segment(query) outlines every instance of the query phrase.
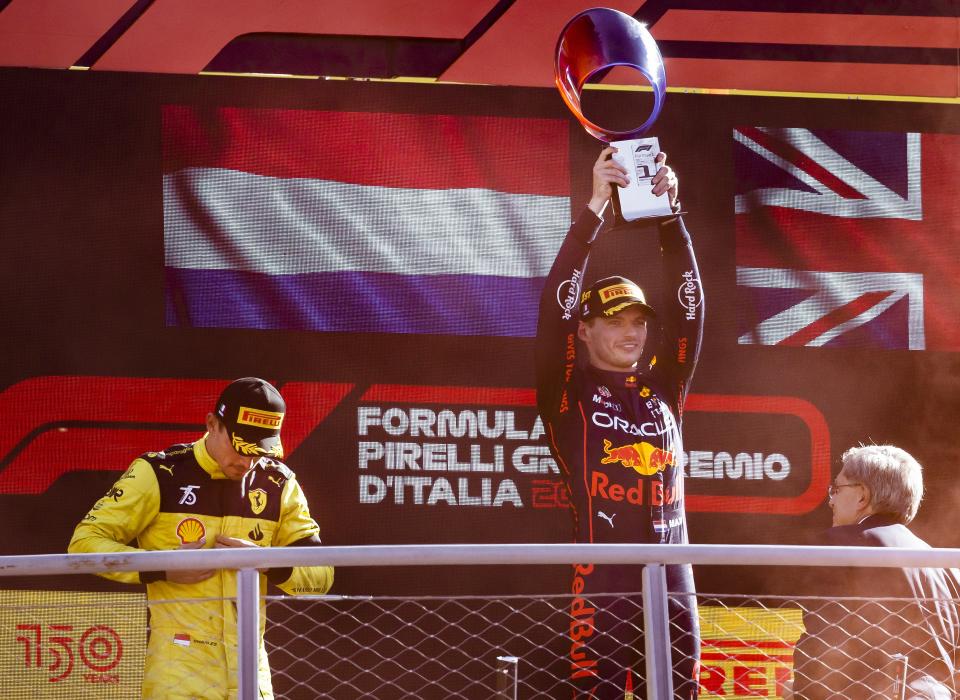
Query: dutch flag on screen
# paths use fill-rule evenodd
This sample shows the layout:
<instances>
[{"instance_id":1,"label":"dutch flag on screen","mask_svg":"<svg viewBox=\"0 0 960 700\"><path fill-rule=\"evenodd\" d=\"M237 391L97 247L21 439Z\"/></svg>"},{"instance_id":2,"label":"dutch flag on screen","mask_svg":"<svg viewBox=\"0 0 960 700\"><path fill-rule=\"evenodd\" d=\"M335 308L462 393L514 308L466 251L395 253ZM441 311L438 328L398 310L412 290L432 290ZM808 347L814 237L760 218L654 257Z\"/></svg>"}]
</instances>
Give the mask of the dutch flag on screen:
<instances>
[{"instance_id":1,"label":"dutch flag on screen","mask_svg":"<svg viewBox=\"0 0 960 700\"><path fill-rule=\"evenodd\" d=\"M567 123L562 120L386 113L167 106L163 108L163 193L167 324L175 326L470 335L534 336L539 292L570 221Z\"/></svg>"}]
</instances>

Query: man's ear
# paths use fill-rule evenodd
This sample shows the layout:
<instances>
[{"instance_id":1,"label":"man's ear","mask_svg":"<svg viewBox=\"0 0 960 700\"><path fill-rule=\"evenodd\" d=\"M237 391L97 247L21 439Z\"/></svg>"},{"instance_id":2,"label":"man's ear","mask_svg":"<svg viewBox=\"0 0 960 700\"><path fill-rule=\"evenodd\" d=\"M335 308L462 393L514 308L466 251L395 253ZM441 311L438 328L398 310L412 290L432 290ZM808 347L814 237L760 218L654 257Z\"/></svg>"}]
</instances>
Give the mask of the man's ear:
<instances>
[{"instance_id":1,"label":"man's ear","mask_svg":"<svg viewBox=\"0 0 960 700\"><path fill-rule=\"evenodd\" d=\"M217 432L217 429L219 422L215 415L211 412L206 415L206 424L207 432L212 433L210 434Z\"/></svg>"},{"instance_id":2,"label":"man's ear","mask_svg":"<svg viewBox=\"0 0 960 700\"><path fill-rule=\"evenodd\" d=\"M588 329L587 325L583 321L579 321L578 326L577 335L579 339L583 341L587 341L587 333Z\"/></svg>"}]
</instances>

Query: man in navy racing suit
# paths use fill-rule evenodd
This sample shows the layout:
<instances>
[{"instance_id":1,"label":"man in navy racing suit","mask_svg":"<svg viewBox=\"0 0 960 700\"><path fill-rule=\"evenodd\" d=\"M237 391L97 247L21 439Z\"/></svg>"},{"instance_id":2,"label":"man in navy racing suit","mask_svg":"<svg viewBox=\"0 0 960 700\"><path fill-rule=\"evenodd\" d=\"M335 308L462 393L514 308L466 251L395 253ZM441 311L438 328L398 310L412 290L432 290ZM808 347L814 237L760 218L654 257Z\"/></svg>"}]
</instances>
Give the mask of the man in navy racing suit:
<instances>
[{"instance_id":1,"label":"man in navy racing suit","mask_svg":"<svg viewBox=\"0 0 960 700\"><path fill-rule=\"evenodd\" d=\"M589 254L614 185L627 185L627 173L609 157L616 149L604 148L593 168L593 196L571 227L550 272L540 302L536 350L538 406L552 451L568 486L577 543L686 543L681 427L683 405L701 346L704 307L700 278L690 239L680 214L658 222L667 305L655 313L636 284L623 277L602 278L581 294ZM575 697L606 698L645 697L642 646L642 608L637 597L599 595L640 591L642 566L581 564L574 566L569 641L569 675ZM677 699L698 697L699 631L691 566L666 566L669 592L669 604L674 689ZM676 177L661 152L652 192L668 196L674 212L679 211ZM646 347L648 330L658 329L656 347ZM578 339L586 351L582 359Z\"/></svg>"}]
</instances>

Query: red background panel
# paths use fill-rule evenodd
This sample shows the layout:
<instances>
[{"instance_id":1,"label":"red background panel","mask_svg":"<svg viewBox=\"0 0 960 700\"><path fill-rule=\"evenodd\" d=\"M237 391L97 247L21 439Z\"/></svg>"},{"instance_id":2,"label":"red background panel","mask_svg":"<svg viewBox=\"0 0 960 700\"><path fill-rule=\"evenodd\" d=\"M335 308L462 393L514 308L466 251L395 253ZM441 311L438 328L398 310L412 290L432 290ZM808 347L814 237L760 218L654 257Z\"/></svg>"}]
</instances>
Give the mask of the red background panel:
<instances>
[{"instance_id":1,"label":"red background panel","mask_svg":"<svg viewBox=\"0 0 960 700\"><path fill-rule=\"evenodd\" d=\"M956 66L883 64L801 61L745 60L699 58L667 58L665 62L669 86L716 89L826 93L843 93L902 96L920 95L943 98L957 97L958 91L958 71Z\"/></svg>"},{"instance_id":2,"label":"red background panel","mask_svg":"<svg viewBox=\"0 0 960 700\"><path fill-rule=\"evenodd\" d=\"M802 514L811 511L822 503L831 478L830 467L830 433L825 417L811 402L793 397L779 396L751 396L690 394L685 407L687 412L744 413L772 414L798 417L805 423L810 433L811 459L811 476L808 486L802 494L793 498L712 496L692 494L687 494L687 507L690 512L720 512Z\"/></svg>"},{"instance_id":3,"label":"red background panel","mask_svg":"<svg viewBox=\"0 0 960 700\"><path fill-rule=\"evenodd\" d=\"M389 36L412 36L460 39L493 7L493 1L453 0L442 3L388 0L353 0L341 3L310 0L290 0L280 3L272 0L158 0L144 14L142 18L115 43L96 64L96 69L156 72L196 73L202 70L229 41L240 35L258 32Z\"/></svg>"},{"instance_id":4,"label":"red background panel","mask_svg":"<svg viewBox=\"0 0 960 700\"><path fill-rule=\"evenodd\" d=\"M134 4L134 0L14 0L0 12L0 65L52 68L65 68L72 65Z\"/></svg>"},{"instance_id":5,"label":"red background panel","mask_svg":"<svg viewBox=\"0 0 960 700\"><path fill-rule=\"evenodd\" d=\"M545 4L537 0L518 0L491 29L487 31L466 54L460 57L440 78L445 81L496 84L509 84L521 86L552 86L554 82L554 53L558 37L564 26L575 14L594 5L585 5L582 0L562 0ZM644 4L633 0L619 0L605 3L604 6L631 14Z\"/></svg>"},{"instance_id":6,"label":"red background panel","mask_svg":"<svg viewBox=\"0 0 960 700\"><path fill-rule=\"evenodd\" d=\"M880 15L766 12L670 9L656 24L655 39L665 40L778 43L791 44L867 46L958 48L960 44L957 18Z\"/></svg>"},{"instance_id":7,"label":"red background panel","mask_svg":"<svg viewBox=\"0 0 960 700\"><path fill-rule=\"evenodd\" d=\"M41 494L64 474L76 471L124 469L135 456L151 449L158 450L172 444L193 440L203 433L206 413L213 410L218 394L230 380L136 378L80 376L46 376L21 381L0 393L0 420L5 428L0 434L0 459L6 463L0 473L0 494ZM283 442L286 456L290 455L352 388L350 384L288 383L281 386L288 410L283 425ZM171 429L169 424L183 424L182 429Z\"/></svg>"}]
</instances>

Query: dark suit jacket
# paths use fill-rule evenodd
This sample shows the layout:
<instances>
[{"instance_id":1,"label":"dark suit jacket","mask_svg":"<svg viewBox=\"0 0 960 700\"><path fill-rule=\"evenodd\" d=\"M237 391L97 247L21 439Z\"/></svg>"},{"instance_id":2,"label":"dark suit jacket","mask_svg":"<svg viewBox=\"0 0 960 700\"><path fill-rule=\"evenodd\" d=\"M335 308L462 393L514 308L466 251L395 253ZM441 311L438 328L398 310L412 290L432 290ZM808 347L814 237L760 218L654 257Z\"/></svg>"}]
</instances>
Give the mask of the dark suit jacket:
<instances>
[{"instance_id":1,"label":"dark suit jacket","mask_svg":"<svg viewBox=\"0 0 960 700\"><path fill-rule=\"evenodd\" d=\"M818 584L810 593L831 598L825 601L804 601L806 633L799 640L795 654L795 695L808 700L830 698L850 700L885 697L890 688L891 657L896 654L907 655L909 663L908 683L917 690L906 697L956 698L954 675L960 643L960 617L954 601L960 596L960 578L956 569L840 568L827 567L821 570ZM825 533L819 544L838 546L858 546L928 548L927 544L894 519L884 515L872 515L859 524L832 528ZM871 600L850 600L854 596Z\"/></svg>"}]
</instances>

